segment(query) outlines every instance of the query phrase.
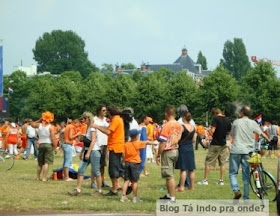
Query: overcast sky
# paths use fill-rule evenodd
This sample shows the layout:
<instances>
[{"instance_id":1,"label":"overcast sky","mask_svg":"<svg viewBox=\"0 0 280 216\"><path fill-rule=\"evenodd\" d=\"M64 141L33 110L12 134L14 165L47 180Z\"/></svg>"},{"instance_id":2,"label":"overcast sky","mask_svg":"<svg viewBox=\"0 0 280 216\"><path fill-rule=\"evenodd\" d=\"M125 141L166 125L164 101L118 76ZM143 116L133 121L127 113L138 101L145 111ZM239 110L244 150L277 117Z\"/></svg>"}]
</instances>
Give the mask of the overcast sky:
<instances>
[{"instance_id":1,"label":"overcast sky","mask_svg":"<svg viewBox=\"0 0 280 216\"><path fill-rule=\"evenodd\" d=\"M261 0L147 0L10 0L0 0L0 39L4 39L4 74L10 74L13 70L13 66L18 66L22 57L24 67L35 63L32 51L38 38L45 32L50 32L57 29L74 31L85 41L89 59L99 67L104 63L117 64L130 62L139 67L142 61L152 64L159 64L172 63L181 55L181 50L185 45L191 58L196 62L199 49L206 56L209 69L213 69L218 65L222 55L223 46L226 40L231 40L235 37L242 38L247 49L248 57L255 55L261 58L268 58L274 60L280 60L280 0L265 1ZM280 73L280 66L276 70Z\"/></svg>"}]
</instances>

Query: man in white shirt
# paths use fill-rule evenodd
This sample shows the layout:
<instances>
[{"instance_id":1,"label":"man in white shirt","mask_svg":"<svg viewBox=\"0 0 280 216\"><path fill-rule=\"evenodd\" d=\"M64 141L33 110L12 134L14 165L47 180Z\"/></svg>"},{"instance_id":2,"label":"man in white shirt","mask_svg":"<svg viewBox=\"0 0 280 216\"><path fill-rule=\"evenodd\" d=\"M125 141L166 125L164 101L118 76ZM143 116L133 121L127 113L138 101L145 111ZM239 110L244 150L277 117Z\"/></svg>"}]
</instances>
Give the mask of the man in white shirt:
<instances>
[{"instance_id":1,"label":"man in white shirt","mask_svg":"<svg viewBox=\"0 0 280 216\"><path fill-rule=\"evenodd\" d=\"M100 148L101 153L100 166L100 170L102 178L102 187L109 187L111 186L107 184L104 179L104 171L106 164L107 166L106 160L108 151L107 148L108 136L100 131L98 130L96 130L96 135L97 135L96 139L96 143ZM96 109L96 114L98 115L94 117L94 123L99 126L106 127L106 129L109 125L109 122L108 124L106 116L107 112L107 109L105 105L98 105ZM94 178L92 178L92 183L91 187L95 189L96 185L94 182Z\"/></svg>"},{"instance_id":2,"label":"man in white shirt","mask_svg":"<svg viewBox=\"0 0 280 216\"><path fill-rule=\"evenodd\" d=\"M37 132L35 128L34 128L29 124L27 127L26 131L27 139L27 146L25 158L24 156L23 159L27 160L31 151L31 147L33 146L34 150L34 159L37 160L38 156L37 140L38 140L37 136Z\"/></svg>"}]
</instances>

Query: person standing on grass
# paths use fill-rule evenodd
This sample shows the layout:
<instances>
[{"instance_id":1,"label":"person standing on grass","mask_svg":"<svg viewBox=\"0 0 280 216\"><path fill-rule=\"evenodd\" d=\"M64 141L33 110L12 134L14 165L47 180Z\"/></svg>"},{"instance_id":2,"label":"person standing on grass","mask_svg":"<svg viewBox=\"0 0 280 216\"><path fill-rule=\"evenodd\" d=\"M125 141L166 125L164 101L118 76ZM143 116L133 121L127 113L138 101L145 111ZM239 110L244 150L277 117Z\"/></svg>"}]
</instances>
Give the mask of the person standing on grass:
<instances>
[{"instance_id":1,"label":"person standing on grass","mask_svg":"<svg viewBox=\"0 0 280 216\"><path fill-rule=\"evenodd\" d=\"M96 141L96 130L90 126L93 122L94 116L89 112L84 112L83 114L83 118L85 122L87 125L87 130L86 134L84 138L84 146L82 151L80 155L80 160L81 160L78 171L77 185L75 189L72 191L67 193L72 196L76 196L80 195L81 191L82 183L84 178L84 174L88 165L91 164L92 171L96 179L97 185L97 190L90 195L93 196L99 196L103 195L102 186L102 180L100 170L100 157L101 159L100 147Z\"/></svg>"},{"instance_id":2,"label":"person standing on grass","mask_svg":"<svg viewBox=\"0 0 280 216\"><path fill-rule=\"evenodd\" d=\"M231 132L233 141L230 152L229 163L229 176L231 187L234 193L234 201L238 203L238 201L242 195L238 184L237 177L240 165L242 169L242 176L244 188L244 193L243 197L245 202L249 202L249 192L250 172L250 168L249 164L247 160L250 158L249 153L254 151L255 144L254 137L254 132L264 137L268 141L269 141L268 137L260 128L257 123L249 118L251 114L250 107L244 106L240 112L240 118L234 121L232 126L232 130Z\"/></svg>"},{"instance_id":3,"label":"person standing on grass","mask_svg":"<svg viewBox=\"0 0 280 216\"><path fill-rule=\"evenodd\" d=\"M130 181L132 185L133 197L133 203L136 203L143 202L138 196L138 182L140 174L140 166L141 160L139 150L145 148L146 144L154 144L149 141L140 141L139 138L139 132L137 129L133 129L129 131L129 135L131 139L130 141L125 143L124 148L125 165L124 178L125 182L124 183L122 192L122 196L120 200L122 202L127 202L131 201L126 197L127 190L130 183Z\"/></svg>"},{"instance_id":4,"label":"person standing on grass","mask_svg":"<svg viewBox=\"0 0 280 216\"><path fill-rule=\"evenodd\" d=\"M218 159L220 168L220 180L216 183L219 185L224 185L224 182L225 164L227 160L227 156L226 135L230 132L231 128L231 124L230 119L226 117L222 114L221 110L217 108L213 108L211 112L214 117L212 121L210 130L208 131L211 136L212 136L212 140L208 151L205 160L205 168L204 179L197 183L200 185L208 185L208 178L210 170L210 166L215 164L217 159Z\"/></svg>"},{"instance_id":5,"label":"person standing on grass","mask_svg":"<svg viewBox=\"0 0 280 216\"><path fill-rule=\"evenodd\" d=\"M111 106L107 107L108 116L111 120L111 124L107 127L103 127L99 126L96 124L92 124L92 127L99 130L104 133L108 135L108 142L107 146L109 151L109 175L111 179L112 183L112 190L111 190L106 194L104 195L109 196L117 196L118 194L118 181L119 177L121 177L123 173L123 168L121 163L122 157L122 155L124 151L125 135L124 128L124 124L123 120L120 115L121 114L118 108L114 106Z\"/></svg>"},{"instance_id":6,"label":"person standing on grass","mask_svg":"<svg viewBox=\"0 0 280 216\"><path fill-rule=\"evenodd\" d=\"M181 137L182 131L182 125L176 121L175 116L175 109L172 105L165 108L165 117L168 122L164 125L160 134L159 139L160 143L157 158L157 164L159 165L161 161L161 173L162 177L166 179L166 184L168 192L169 193L159 199L168 199L175 202L175 189L174 170L175 166L178 156L178 143Z\"/></svg>"},{"instance_id":7,"label":"person standing on grass","mask_svg":"<svg viewBox=\"0 0 280 216\"><path fill-rule=\"evenodd\" d=\"M27 128L29 125L31 121L31 119L25 119L24 121L24 125L22 127L22 132L21 136L22 144L23 151L26 150L27 146L27 136L26 132ZM24 160L24 157L23 158Z\"/></svg>"},{"instance_id":8,"label":"person standing on grass","mask_svg":"<svg viewBox=\"0 0 280 216\"><path fill-rule=\"evenodd\" d=\"M79 124L79 120L75 119L75 120L68 124L65 129L64 132L64 140L62 144L63 154L64 152L63 169L63 179L66 181L70 181L74 179L69 178L69 168L70 168L72 164L73 144L74 141L80 134L81 133L76 131L76 126L77 128Z\"/></svg>"},{"instance_id":9,"label":"person standing on grass","mask_svg":"<svg viewBox=\"0 0 280 216\"><path fill-rule=\"evenodd\" d=\"M38 129L39 144L38 153L38 159L37 176L36 180L40 180L40 175L43 170L43 174L42 181L47 181L47 176L50 164L53 164L53 158L54 160L53 151L54 149L56 154L56 148L55 144L56 144L54 129L51 123L54 119L54 114L48 111L43 113L42 112L42 117L38 120L35 122L31 122L31 126Z\"/></svg>"},{"instance_id":10,"label":"person standing on grass","mask_svg":"<svg viewBox=\"0 0 280 216\"><path fill-rule=\"evenodd\" d=\"M191 118L191 113L187 112L183 118L183 131L181 139L179 143L179 156L175 168L181 170L180 175L180 181L179 186L176 190L176 191L181 192L183 192L185 187L184 187L187 176L186 170L187 172L187 169L190 177L190 186L187 188L190 190L194 190L194 182L195 176L194 169L196 168L195 163L194 149L193 146L196 142L196 137L197 135L194 127L190 124Z\"/></svg>"},{"instance_id":11,"label":"person standing on grass","mask_svg":"<svg viewBox=\"0 0 280 216\"><path fill-rule=\"evenodd\" d=\"M13 122L12 121L11 126L6 136L6 142L8 145L8 147L10 155L18 156L17 145L18 145L19 137L19 132L15 123Z\"/></svg>"},{"instance_id":12,"label":"person standing on grass","mask_svg":"<svg viewBox=\"0 0 280 216\"><path fill-rule=\"evenodd\" d=\"M29 124L26 130L27 138L27 142L28 146L27 144L26 154L24 158L23 159L27 160L29 157L31 150L31 149L33 145L34 153L34 158L36 161L38 157L38 153L37 140L38 142L37 132L35 128L34 128ZM30 119L30 124L32 121L32 119Z\"/></svg>"},{"instance_id":13,"label":"person standing on grass","mask_svg":"<svg viewBox=\"0 0 280 216\"><path fill-rule=\"evenodd\" d=\"M96 143L100 146L101 150L100 170L102 179L102 187L111 187L105 181L104 174L105 166L107 166L106 159L108 151L107 149L108 137L107 135L98 130L96 130L96 135L97 135L96 139ZM106 118L107 113L107 109L105 105L98 105L96 109L96 114L98 115L94 117L94 123L99 126L104 127L108 127L109 125ZM95 181L94 178L93 173L91 173L91 177L92 181L91 188L97 188L97 186L94 181Z\"/></svg>"}]
</instances>

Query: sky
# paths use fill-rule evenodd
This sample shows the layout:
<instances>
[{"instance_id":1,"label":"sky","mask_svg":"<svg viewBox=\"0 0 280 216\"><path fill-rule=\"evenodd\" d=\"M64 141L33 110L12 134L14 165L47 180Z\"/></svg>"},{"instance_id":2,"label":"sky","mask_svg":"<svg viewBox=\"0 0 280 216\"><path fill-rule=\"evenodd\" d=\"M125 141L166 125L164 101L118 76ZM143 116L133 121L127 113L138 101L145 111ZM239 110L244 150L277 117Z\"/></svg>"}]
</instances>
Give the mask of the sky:
<instances>
[{"instance_id":1,"label":"sky","mask_svg":"<svg viewBox=\"0 0 280 216\"><path fill-rule=\"evenodd\" d=\"M32 50L35 46L36 40L45 33L54 30L71 30L77 33L86 43L85 49L88 53L89 60L101 68L103 63L114 64L112 65L131 62L139 68L142 62L153 64L167 64L172 63L181 55L181 51L184 46L188 49L189 56L196 62L199 50L206 57L209 69L213 70L219 63L222 56L223 47L225 42L234 38L242 38L247 50L247 55L274 60L280 60L280 0L260 0L141 0L13 0L0 0L0 39L3 39L3 47L4 51L3 64L4 74L9 74L13 72L13 67L20 65L22 58L24 67L35 63ZM278 77L280 74L280 67L277 67Z\"/></svg>"}]
</instances>

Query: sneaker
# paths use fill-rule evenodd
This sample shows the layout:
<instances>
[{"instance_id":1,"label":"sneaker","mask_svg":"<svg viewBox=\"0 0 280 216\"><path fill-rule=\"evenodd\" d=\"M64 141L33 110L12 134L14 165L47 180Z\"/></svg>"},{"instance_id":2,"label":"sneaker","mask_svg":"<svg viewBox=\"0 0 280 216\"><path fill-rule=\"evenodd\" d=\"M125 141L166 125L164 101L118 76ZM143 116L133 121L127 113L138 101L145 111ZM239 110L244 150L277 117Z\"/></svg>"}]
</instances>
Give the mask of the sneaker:
<instances>
[{"instance_id":1,"label":"sneaker","mask_svg":"<svg viewBox=\"0 0 280 216\"><path fill-rule=\"evenodd\" d=\"M104 195L107 196L118 196L118 193L116 192L114 192L110 190L107 194Z\"/></svg>"},{"instance_id":2,"label":"sneaker","mask_svg":"<svg viewBox=\"0 0 280 216\"><path fill-rule=\"evenodd\" d=\"M92 193L89 195L94 196L102 196L104 194L99 192L100 191L96 191Z\"/></svg>"},{"instance_id":3,"label":"sneaker","mask_svg":"<svg viewBox=\"0 0 280 216\"><path fill-rule=\"evenodd\" d=\"M196 183L199 185L208 185L208 180L202 180L199 182Z\"/></svg>"},{"instance_id":4,"label":"sneaker","mask_svg":"<svg viewBox=\"0 0 280 216\"><path fill-rule=\"evenodd\" d=\"M29 159L25 156L22 156L23 161L24 160L28 160Z\"/></svg>"},{"instance_id":5,"label":"sneaker","mask_svg":"<svg viewBox=\"0 0 280 216\"><path fill-rule=\"evenodd\" d=\"M106 183L107 182L102 182L102 187L105 187L110 188L111 186Z\"/></svg>"},{"instance_id":6,"label":"sneaker","mask_svg":"<svg viewBox=\"0 0 280 216\"><path fill-rule=\"evenodd\" d=\"M224 184L223 180L219 180L216 184L220 185L224 185Z\"/></svg>"},{"instance_id":7,"label":"sneaker","mask_svg":"<svg viewBox=\"0 0 280 216\"><path fill-rule=\"evenodd\" d=\"M80 191L79 193L77 189L72 190L74 191L68 192L69 195L74 196L79 196L80 195Z\"/></svg>"},{"instance_id":8,"label":"sneaker","mask_svg":"<svg viewBox=\"0 0 280 216\"><path fill-rule=\"evenodd\" d=\"M142 203L144 201L142 200L138 197L133 197L133 203Z\"/></svg>"},{"instance_id":9,"label":"sneaker","mask_svg":"<svg viewBox=\"0 0 280 216\"><path fill-rule=\"evenodd\" d=\"M12 157L10 155L6 155L5 158L6 159L8 159Z\"/></svg>"},{"instance_id":10,"label":"sneaker","mask_svg":"<svg viewBox=\"0 0 280 216\"><path fill-rule=\"evenodd\" d=\"M171 200L171 198L166 195L164 196L159 198L159 199L164 200Z\"/></svg>"},{"instance_id":11,"label":"sneaker","mask_svg":"<svg viewBox=\"0 0 280 216\"><path fill-rule=\"evenodd\" d=\"M98 189L96 184L94 182L92 183L91 184L91 189Z\"/></svg>"},{"instance_id":12,"label":"sneaker","mask_svg":"<svg viewBox=\"0 0 280 216\"><path fill-rule=\"evenodd\" d=\"M130 202L130 201L126 196L122 196L120 200L120 202Z\"/></svg>"},{"instance_id":13,"label":"sneaker","mask_svg":"<svg viewBox=\"0 0 280 216\"><path fill-rule=\"evenodd\" d=\"M132 191L132 186L128 186L126 193L126 195L129 195Z\"/></svg>"}]
</instances>

